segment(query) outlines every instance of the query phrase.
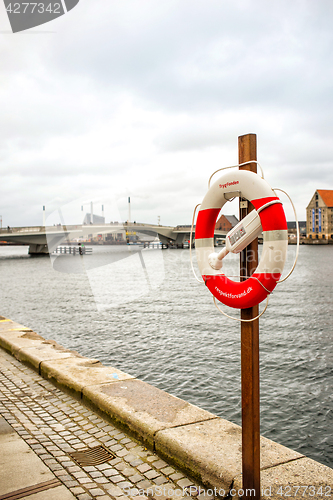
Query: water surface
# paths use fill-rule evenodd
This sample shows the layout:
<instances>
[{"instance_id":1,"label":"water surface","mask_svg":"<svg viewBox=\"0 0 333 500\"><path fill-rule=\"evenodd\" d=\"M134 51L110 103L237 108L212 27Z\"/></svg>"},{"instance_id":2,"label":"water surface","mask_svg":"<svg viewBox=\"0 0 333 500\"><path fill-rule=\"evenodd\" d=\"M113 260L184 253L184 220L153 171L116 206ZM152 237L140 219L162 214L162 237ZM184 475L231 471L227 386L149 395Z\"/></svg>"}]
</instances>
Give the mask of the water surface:
<instances>
[{"instance_id":1,"label":"water surface","mask_svg":"<svg viewBox=\"0 0 333 500\"><path fill-rule=\"evenodd\" d=\"M69 256L52 264L48 257L32 258L27 255L27 247L0 247L1 301L0 314L19 322L45 337L122 370L235 423L241 424L240 377L240 324L227 319L218 312L207 289L194 280L190 267L188 250L149 250L141 255L128 247L94 247L92 257ZM301 246L298 264L290 279L277 287L270 299L268 310L260 320L261 418L261 434L302 453L333 468L333 404L332 397L333 369L332 320L333 246ZM238 267L238 256L228 255L230 273ZM290 248L287 267L292 265L295 247ZM237 315L238 311L226 309Z\"/></svg>"}]
</instances>

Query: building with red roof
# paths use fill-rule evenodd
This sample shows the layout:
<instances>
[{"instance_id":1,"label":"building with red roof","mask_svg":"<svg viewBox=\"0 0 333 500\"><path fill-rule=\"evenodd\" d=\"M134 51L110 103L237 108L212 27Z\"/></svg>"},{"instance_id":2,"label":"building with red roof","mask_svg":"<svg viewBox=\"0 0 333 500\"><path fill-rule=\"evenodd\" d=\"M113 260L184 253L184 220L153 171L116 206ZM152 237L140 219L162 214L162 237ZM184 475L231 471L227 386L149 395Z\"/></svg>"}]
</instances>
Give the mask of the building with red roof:
<instances>
[{"instance_id":1,"label":"building with red roof","mask_svg":"<svg viewBox=\"0 0 333 500\"><path fill-rule=\"evenodd\" d=\"M333 239L333 190L327 190L317 189L315 192L307 208L307 222L306 227L307 237L311 239Z\"/></svg>"}]
</instances>

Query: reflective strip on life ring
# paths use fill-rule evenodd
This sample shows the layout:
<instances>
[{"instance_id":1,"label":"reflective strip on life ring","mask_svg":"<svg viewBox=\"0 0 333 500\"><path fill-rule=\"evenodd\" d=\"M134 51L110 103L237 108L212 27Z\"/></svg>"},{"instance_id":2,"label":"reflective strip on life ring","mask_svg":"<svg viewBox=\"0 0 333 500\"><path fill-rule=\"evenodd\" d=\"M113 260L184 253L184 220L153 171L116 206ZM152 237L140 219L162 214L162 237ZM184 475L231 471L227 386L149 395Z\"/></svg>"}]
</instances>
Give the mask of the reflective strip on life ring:
<instances>
[{"instance_id":1,"label":"reflective strip on life ring","mask_svg":"<svg viewBox=\"0 0 333 500\"><path fill-rule=\"evenodd\" d=\"M247 170L231 170L226 173L213 184L205 195L198 214L195 231L195 244L198 267L207 287L218 300L228 306L242 309L250 307L260 303L272 292L280 278L285 264L288 242L287 222L282 204L269 184L257 174ZM259 213L263 234L263 245L261 257L259 264L252 276L241 282L231 280L218 270L213 269L208 262L208 256L214 252L214 232L217 219L221 209L227 200L225 196L228 192L234 196L240 196L250 201ZM260 208L270 202L274 203L260 211Z\"/></svg>"}]
</instances>

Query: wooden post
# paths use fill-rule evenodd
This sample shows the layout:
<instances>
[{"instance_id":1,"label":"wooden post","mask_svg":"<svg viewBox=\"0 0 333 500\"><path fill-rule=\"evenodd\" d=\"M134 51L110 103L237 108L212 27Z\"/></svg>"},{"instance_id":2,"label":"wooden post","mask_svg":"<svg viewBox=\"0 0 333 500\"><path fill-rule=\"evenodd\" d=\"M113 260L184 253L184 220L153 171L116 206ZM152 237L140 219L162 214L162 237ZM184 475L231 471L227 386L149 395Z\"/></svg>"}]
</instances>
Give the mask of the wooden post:
<instances>
[{"instance_id":1,"label":"wooden post","mask_svg":"<svg viewBox=\"0 0 333 500\"><path fill-rule=\"evenodd\" d=\"M259 319L249 322L241 322L241 374L242 396L242 473L243 489L255 489L255 495L250 498L256 500L260 499L260 406L259 383ZM258 265L258 240L256 239L245 249L240 253L240 275L242 280L251 275ZM247 134L238 138L239 164L252 160L257 161L256 134ZM241 310L241 319L251 319L259 315L259 307L256 306ZM244 207L240 198L240 219L244 218L254 207L248 202L248 207ZM257 163L250 163L238 168L257 172Z\"/></svg>"}]
</instances>

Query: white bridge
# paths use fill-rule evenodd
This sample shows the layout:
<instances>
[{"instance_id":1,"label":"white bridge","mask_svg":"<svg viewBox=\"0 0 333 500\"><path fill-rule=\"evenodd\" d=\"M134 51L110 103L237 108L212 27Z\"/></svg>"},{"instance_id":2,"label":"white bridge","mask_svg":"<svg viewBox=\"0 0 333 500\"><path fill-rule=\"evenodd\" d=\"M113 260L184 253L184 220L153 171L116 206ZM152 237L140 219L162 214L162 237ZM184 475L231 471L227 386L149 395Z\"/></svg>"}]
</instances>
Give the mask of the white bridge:
<instances>
[{"instance_id":1,"label":"white bridge","mask_svg":"<svg viewBox=\"0 0 333 500\"><path fill-rule=\"evenodd\" d=\"M125 223L96 224L74 225L69 225L26 227L4 228L0 229L0 241L9 242L13 242L18 244L29 245L29 254L50 254L59 244L67 244L74 240L87 239L92 235L96 236L117 233L123 234L136 232L159 238L163 245L168 246L182 247L185 241L190 240L191 226L177 226L175 227L131 222ZM226 232L219 230L215 230L215 238L225 238Z\"/></svg>"}]
</instances>

